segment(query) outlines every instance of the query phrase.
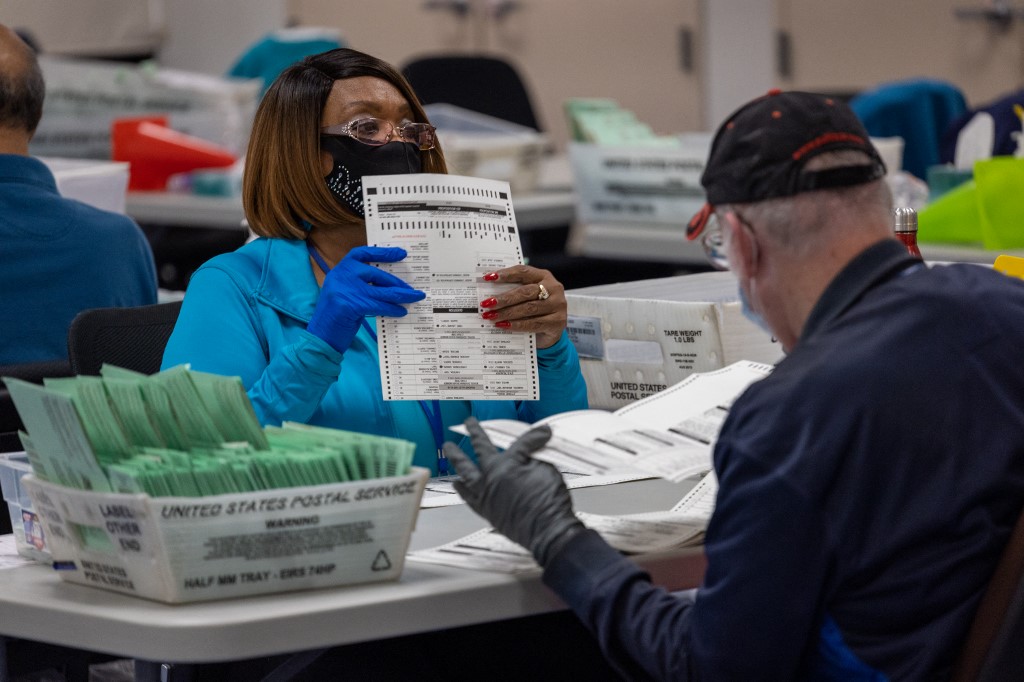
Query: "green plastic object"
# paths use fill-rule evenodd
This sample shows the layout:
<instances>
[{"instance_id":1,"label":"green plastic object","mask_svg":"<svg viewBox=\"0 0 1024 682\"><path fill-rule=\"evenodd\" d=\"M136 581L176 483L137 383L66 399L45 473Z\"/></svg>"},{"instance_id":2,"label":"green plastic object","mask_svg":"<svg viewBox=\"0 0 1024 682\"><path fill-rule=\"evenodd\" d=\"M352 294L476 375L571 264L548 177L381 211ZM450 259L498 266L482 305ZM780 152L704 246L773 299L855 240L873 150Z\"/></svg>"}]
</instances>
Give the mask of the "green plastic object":
<instances>
[{"instance_id":1,"label":"green plastic object","mask_svg":"<svg viewBox=\"0 0 1024 682\"><path fill-rule=\"evenodd\" d=\"M989 250L1024 249L1024 159L1002 156L974 162L973 179L954 188L926 206L919 213L918 226L918 241L925 243L972 244Z\"/></svg>"},{"instance_id":2,"label":"green plastic object","mask_svg":"<svg viewBox=\"0 0 1024 682\"><path fill-rule=\"evenodd\" d=\"M918 243L970 244L980 245L982 241L982 229L980 213L978 209L976 180L970 180L947 192L937 199L924 207L918 214Z\"/></svg>"},{"instance_id":3,"label":"green plastic object","mask_svg":"<svg viewBox=\"0 0 1024 682\"><path fill-rule=\"evenodd\" d=\"M984 247L989 250L1018 249L1024 248L1024 173L1024 159L1005 156L976 162L974 168L975 177L978 188L977 196L982 228L982 239Z\"/></svg>"}]
</instances>

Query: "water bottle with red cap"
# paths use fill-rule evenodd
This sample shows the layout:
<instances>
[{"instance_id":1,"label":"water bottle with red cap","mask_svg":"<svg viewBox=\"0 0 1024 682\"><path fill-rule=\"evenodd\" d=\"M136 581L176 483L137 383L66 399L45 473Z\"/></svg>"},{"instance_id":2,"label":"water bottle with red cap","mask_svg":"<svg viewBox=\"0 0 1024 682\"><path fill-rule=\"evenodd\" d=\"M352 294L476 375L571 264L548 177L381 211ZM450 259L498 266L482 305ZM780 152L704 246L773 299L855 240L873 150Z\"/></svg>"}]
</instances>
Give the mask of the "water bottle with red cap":
<instances>
[{"instance_id":1,"label":"water bottle with red cap","mask_svg":"<svg viewBox=\"0 0 1024 682\"><path fill-rule=\"evenodd\" d=\"M909 254L918 258L922 257L917 244L917 213L913 208L907 207L899 207L894 209L894 231L895 235L905 246Z\"/></svg>"}]
</instances>

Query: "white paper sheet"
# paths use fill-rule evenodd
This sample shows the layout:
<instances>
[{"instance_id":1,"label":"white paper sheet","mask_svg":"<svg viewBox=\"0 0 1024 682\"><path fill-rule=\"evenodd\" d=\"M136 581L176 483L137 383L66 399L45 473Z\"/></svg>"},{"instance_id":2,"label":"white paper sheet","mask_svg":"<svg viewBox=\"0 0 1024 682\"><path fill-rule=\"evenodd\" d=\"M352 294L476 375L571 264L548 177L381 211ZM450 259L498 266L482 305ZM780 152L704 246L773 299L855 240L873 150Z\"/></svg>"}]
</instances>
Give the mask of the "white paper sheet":
<instances>
[{"instance_id":1,"label":"white paper sheet","mask_svg":"<svg viewBox=\"0 0 1024 682\"><path fill-rule=\"evenodd\" d=\"M705 525L709 521L714 510L718 488L717 477L713 470L707 473L690 491L685 497L670 510L673 513L704 519Z\"/></svg>"},{"instance_id":2,"label":"white paper sheet","mask_svg":"<svg viewBox=\"0 0 1024 682\"><path fill-rule=\"evenodd\" d=\"M436 547L407 553L408 560L480 570L510 573L516 573L540 569L529 551L489 527L443 545Z\"/></svg>"},{"instance_id":3,"label":"white paper sheet","mask_svg":"<svg viewBox=\"0 0 1024 682\"><path fill-rule=\"evenodd\" d=\"M431 508L464 504L464 500L455 490L452 484L457 477L451 476L432 478L427 482L420 504L420 508Z\"/></svg>"},{"instance_id":4,"label":"white paper sheet","mask_svg":"<svg viewBox=\"0 0 1024 682\"><path fill-rule=\"evenodd\" d=\"M703 530L707 525L699 520L668 512L659 512L642 514L615 516L599 515L580 512L576 515L590 528L598 532L611 545L622 552L635 553L644 553L662 551L684 546L699 544L703 536Z\"/></svg>"},{"instance_id":5,"label":"white paper sheet","mask_svg":"<svg viewBox=\"0 0 1024 682\"><path fill-rule=\"evenodd\" d=\"M481 317L480 302L517 285L484 283L482 274L524 262L508 182L448 175L419 174L415 175L367 176L363 180L367 238L370 245L403 247L409 255L399 263L378 265L428 295L423 301L408 306L409 314L401 318L382 317L377 320L384 400L535 400L539 398L535 335L500 329Z\"/></svg>"}]
</instances>

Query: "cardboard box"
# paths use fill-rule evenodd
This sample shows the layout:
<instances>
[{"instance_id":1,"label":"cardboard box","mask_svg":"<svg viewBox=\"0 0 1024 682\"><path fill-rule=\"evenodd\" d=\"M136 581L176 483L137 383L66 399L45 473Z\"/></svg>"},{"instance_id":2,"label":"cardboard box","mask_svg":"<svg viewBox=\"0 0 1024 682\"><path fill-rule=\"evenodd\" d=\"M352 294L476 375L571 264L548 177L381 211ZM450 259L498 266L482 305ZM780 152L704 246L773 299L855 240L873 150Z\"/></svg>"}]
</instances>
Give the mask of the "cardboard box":
<instances>
[{"instance_id":1,"label":"cardboard box","mask_svg":"<svg viewBox=\"0 0 1024 682\"><path fill-rule=\"evenodd\" d=\"M678 136L679 146L605 146L575 142L569 144L569 154L577 196L577 219L584 224L605 222L624 223L635 222L683 225L705 204L705 194L700 182L710 147L711 137L710 133L688 133Z\"/></svg>"},{"instance_id":2,"label":"cardboard box","mask_svg":"<svg viewBox=\"0 0 1024 682\"><path fill-rule=\"evenodd\" d=\"M64 487L28 476L22 481L31 494L46 531L55 568L64 580L164 602L179 603L395 579L399 577L429 471L415 466L407 476L305 487L194 498L153 498L143 494L98 493Z\"/></svg>"},{"instance_id":3,"label":"cardboard box","mask_svg":"<svg viewBox=\"0 0 1024 682\"><path fill-rule=\"evenodd\" d=\"M33 472L25 452L0 453L0 489L8 507L16 548L19 554L28 558L43 562L50 562L51 558L47 548L45 533L27 490L22 484L23 478Z\"/></svg>"},{"instance_id":4,"label":"cardboard box","mask_svg":"<svg viewBox=\"0 0 1024 682\"><path fill-rule=\"evenodd\" d=\"M616 409L673 385L693 373L718 369L741 359L772 364L782 357L781 345L742 315L735 278L728 272L712 272L583 288L566 292L569 317L568 331L580 357L582 371L587 384L590 408Z\"/></svg>"},{"instance_id":5,"label":"cardboard box","mask_svg":"<svg viewBox=\"0 0 1024 682\"><path fill-rule=\"evenodd\" d=\"M437 134L451 174L507 181L514 195L533 192L539 180L541 159L548 145L547 136L533 129L449 104L428 104L424 108L430 121L437 129Z\"/></svg>"}]
</instances>

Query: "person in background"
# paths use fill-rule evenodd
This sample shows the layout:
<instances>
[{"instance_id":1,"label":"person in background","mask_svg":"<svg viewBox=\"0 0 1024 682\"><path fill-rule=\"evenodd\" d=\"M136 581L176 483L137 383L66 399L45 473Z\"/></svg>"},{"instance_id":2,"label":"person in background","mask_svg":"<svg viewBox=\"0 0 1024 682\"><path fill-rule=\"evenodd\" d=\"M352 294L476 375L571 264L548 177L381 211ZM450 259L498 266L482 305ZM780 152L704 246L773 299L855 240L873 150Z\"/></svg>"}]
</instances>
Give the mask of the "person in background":
<instances>
[{"instance_id":1,"label":"person in background","mask_svg":"<svg viewBox=\"0 0 1024 682\"><path fill-rule=\"evenodd\" d=\"M153 304L157 302L157 282L152 251L139 227L127 216L102 210L59 195L53 174L43 162L29 155L29 145L42 114L45 86L35 52L10 28L0 25L0 330L0 364L17 364L67 359L67 329L78 312L91 308Z\"/></svg>"},{"instance_id":2,"label":"person in background","mask_svg":"<svg viewBox=\"0 0 1024 682\"><path fill-rule=\"evenodd\" d=\"M688 237L703 237L711 255L723 256L738 281L743 308L777 337L788 354L768 377L750 386L733 405L714 446L713 463L720 487L706 536L707 571L700 588L674 595L652 585L647 575L578 521L561 477L548 465L530 457L550 436L546 426L529 431L499 458L478 424L468 422L480 468L451 443L445 447L462 480L454 484L470 505L508 537L529 549L544 568L543 578L593 632L609 660L627 677L681 680L947 680L984 591L1024 503L1024 388L1024 282L973 264L927 267L894 239L883 163L851 110L840 102L804 92L771 93L740 108L718 129L702 179L709 204L689 225Z\"/></svg>"},{"instance_id":3,"label":"person in background","mask_svg":"<svg viewBox=\"0 0 1024 682\"><path fill-rule=\"evenodd\" d=\"M261 100L254 120L243 179L243 203L250 227L261 237L233 252L212 258L193 275L162 361L164 368L188 362L194 370L240 376L262 424L291 421L404 438L416 443L415 463L443 473L447 463L441 456L444 428L470 417L533 420L586 405L586 391L576 354L565 332L567 313L563 287L548 271L520 265L485 275L487 280L520 285L482 304L482 316L512 333L536 332L541 393L539 401L383 401L374 317L406 315L403 305L422 300L425 294L369 263L399 261L405 257L404 249L367 246L360 178L369 175L446 171L444 158L421 106L407 82L392 66L358 51L342 48L309 57L283 71Z\"/></svg>"},{"instance_id":4,"label":"person in background","mask_svg":"<svg viewBox=\"0 0 1024 682\"><path fill-rule=\"evenodd\" d=\"M226 76L240 78L259 78L262 82L261 96L284 69L305 57L345 46L339 30L333 28L310 26L288 26L270 32L248 47L227 72Z\"/></svg>"}]
</instances>

